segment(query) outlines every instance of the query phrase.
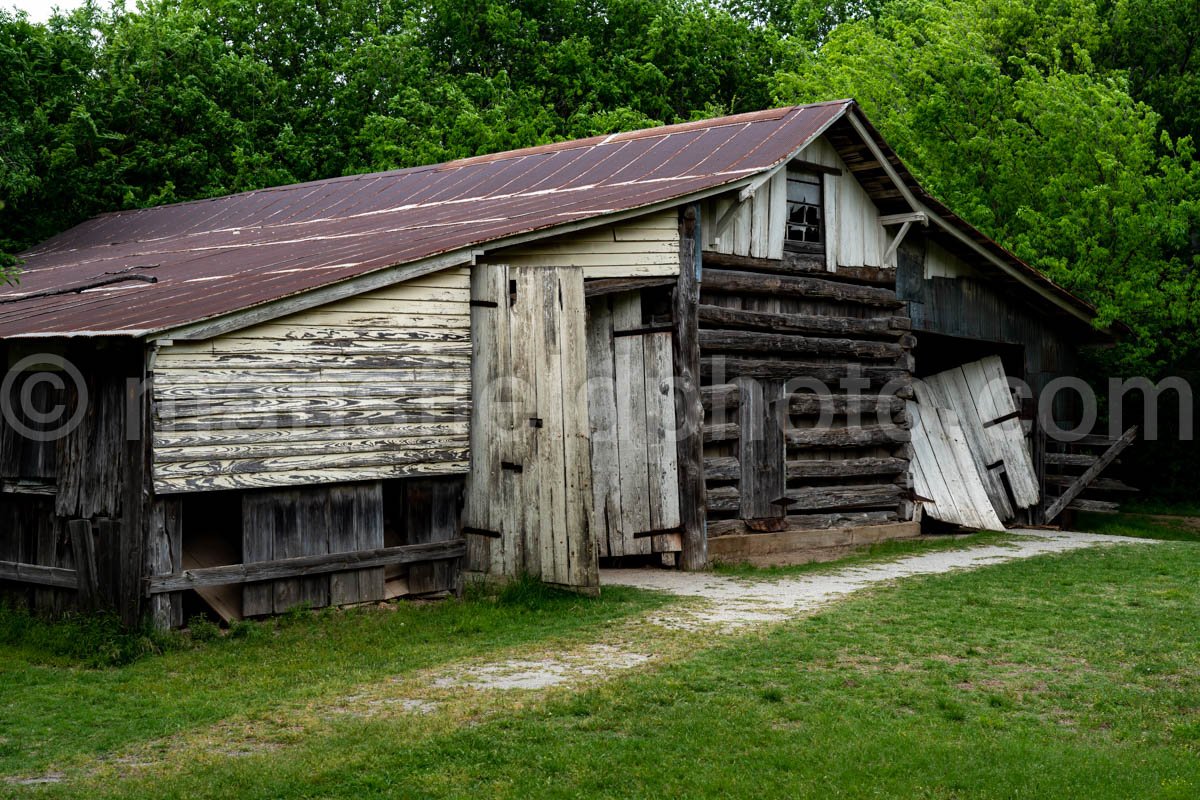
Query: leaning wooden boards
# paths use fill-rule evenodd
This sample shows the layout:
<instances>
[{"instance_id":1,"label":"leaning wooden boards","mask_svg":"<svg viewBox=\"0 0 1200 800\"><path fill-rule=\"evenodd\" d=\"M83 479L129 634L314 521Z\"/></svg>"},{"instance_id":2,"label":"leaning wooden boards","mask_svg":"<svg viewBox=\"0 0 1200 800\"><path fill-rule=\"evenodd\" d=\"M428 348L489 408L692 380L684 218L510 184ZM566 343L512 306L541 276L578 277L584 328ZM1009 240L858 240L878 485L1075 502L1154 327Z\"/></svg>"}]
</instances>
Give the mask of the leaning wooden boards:
<instances>
[{"instance_id":1,"label":"leaning wooden boards","mask_svg":"<svg viewBox=\"0 0 1200 800\"><path fill-rule=\"evenodd\" d=\"M1033 462L1000 359L993 356L925 378L915 384L917 402L908 404L914 422L912 471L915 491L929 516L969 527L1000 528L1015 516L1015 509L1028 508L1038 503L1039 494Z\"/></svg>"}]
</instances>

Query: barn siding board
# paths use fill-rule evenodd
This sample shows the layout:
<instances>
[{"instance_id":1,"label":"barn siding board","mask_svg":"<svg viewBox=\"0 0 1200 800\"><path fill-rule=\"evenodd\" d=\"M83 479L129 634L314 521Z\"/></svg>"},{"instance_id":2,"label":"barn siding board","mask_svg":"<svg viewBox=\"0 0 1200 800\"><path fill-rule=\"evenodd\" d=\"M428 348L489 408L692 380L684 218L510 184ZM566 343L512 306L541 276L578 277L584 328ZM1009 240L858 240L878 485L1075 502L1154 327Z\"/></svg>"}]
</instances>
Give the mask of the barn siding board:
<instances>
[{"instance_id":1,"label":"barn siding board","mask_svg":"<svg viewBox=\"0 0 1200 800\"><path fill-rule=\"evenodd\" d=\"M583 278L611 278L672 276L678 274L679 234L675 211L671 210L640 217L614 225L498 250L487 254L481 261L490 264L505 264L517 267L574 267L582 269Z\"/></svg>"},{"instance_id":2,"label":"barn siding board","mask_svg":"<svg viewBox=\"0 0 1200 800\"><path fill-rule=\"evenodd\" d=\"M220 489L276 487L462 473L467 469L471 345L470 318L470 276L467 267L458 267L206 341L181 343L161 348L154 363L154 488L159 494Z\"/></svg>"}]
</instances>

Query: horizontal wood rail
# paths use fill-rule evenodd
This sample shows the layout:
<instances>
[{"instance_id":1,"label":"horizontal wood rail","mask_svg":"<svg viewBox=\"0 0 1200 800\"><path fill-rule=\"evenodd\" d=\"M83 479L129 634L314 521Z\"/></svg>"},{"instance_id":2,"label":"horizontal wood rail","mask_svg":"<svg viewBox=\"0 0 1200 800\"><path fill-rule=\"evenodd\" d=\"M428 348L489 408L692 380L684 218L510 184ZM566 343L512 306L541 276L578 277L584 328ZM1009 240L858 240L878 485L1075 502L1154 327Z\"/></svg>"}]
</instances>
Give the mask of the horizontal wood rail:
<instances>
[{"instance_id":1,"label":"horizontal wood rail","mask_svg":"<svg viewBox=\"0 0 1200 800\"><path fill-rule=\"evenodd\" d=\"M0 580L9 581L74 590L78 588L78 576L76 571L71 569L38 565L18 562L0 561Z\"/></svg>"},{"instance_id":2,"label":"horizontal wood rail","mask_svg":"<svg viewBox=\"0 0 1200 800\"><path fill-rule=\"evenodd\" d=\"M295 557L261 562L187 570L179 574L152 576L146 580L146 595L186 590L202 587L249 583L400 564L409 564L459 558L466 554L466 539L455 539L440 542L374 549L342 553Z\"/></svg>"}]
</instances>

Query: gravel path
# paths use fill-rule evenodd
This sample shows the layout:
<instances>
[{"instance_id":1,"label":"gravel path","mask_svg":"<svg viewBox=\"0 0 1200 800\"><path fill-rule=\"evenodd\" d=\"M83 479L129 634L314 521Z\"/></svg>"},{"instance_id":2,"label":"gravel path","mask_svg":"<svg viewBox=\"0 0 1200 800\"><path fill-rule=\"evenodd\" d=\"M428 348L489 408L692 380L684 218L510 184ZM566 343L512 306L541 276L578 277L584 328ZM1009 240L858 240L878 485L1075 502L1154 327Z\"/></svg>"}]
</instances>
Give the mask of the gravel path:
<instances>
[{"instance_id":1,"label":"gravel path","mask_svg":"<svg viewBox=\"0 0 1200 800\"><path fill-rule=\"evenodd\" d=\"M911 556L877 564L790 578L750 579L655 569L604 570L601 574L602 584L629 586L710 600L705 607L661 614L654 620L665 627L691 630L715 625L726 630L783 620L814 609L869 586L901 578L975 568L1046 554L1104 545L1154 542L1146 539L1057 531L1009 530L1019 539L1009 544L980 546Z\"/></svg>"}]
</instances>

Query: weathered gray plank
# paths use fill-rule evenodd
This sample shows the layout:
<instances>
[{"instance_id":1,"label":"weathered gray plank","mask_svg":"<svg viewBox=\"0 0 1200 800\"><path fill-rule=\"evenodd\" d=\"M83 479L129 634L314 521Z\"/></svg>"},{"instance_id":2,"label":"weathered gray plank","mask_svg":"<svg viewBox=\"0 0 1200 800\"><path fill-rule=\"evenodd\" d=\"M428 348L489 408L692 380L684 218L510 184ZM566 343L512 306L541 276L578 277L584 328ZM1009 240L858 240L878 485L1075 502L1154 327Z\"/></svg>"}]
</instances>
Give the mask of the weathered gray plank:
<instances>
[{"instance_id":1,"label":"weathered gray plank","mask_svg":"<svg viewBox=\"0 0 1200 800\"><path fill-rule=\"evenodd\" d=\"M650 530L665 530L680 527L678 454L675 442L677 431L671 337L671 333L658 333L643 336L645 373L647 445L647 459L649 474ZM680 533L652 537L651 544L653 552L676 552L681 550L682 544Z\"/></svg>"},{"instance_id":2,"label":"weathered gray plank","mask_svg":"<svg viewBox=\"0 0 1200 800\"><path fill-rule=\"evenodd\" d=\"M466 543L460 539L426 544L402 546L350 553L314 555L260 562L189 570L177 575L151 577L147 579L147 591L152 594L193 589L197 587L276 581L303 578L351 569L366 569L396 564L409 564L441 559L456 559L465 554Z\"/></svg>"},{"instance_id":3,"label":"weathered gray plank","mask_svg":"<svg viewBox=\"0 0 1200 800\"><path fill-rule=\"evenodd\" d=\"M621 550L612 555L646 554L651 552L650 540L633 537L635 533L652 529L650 510L650 471L647 459L647 394L645 385L646 365L642 336L615 336L614 341L614 354L617 415L617 438L620 473L621 516L619 525ZM614 297L612 316L614 332L642 329L641 295Z\"/></svg>"},{"instance_id":4,"label":"weathered gray plank","mask_svg":"<svg viewBox=\"0 0 1200 800\"><path fill-rule=\"evenodd\" d=\"M671 295L673 362L676 379L676 419L679 431L676 441L682 536L681 567L688 570L701 570L708 567L704 469L704 413L700 396L701 372L696 309L699 304L700 263L701 213L699 203L680 210L679 276Z\"/></svg>"},{"instance_id":5,"label":"weathered gray plank","mask_svg":"<svg viewBox=\"0 0 1200 800\"><path fill-rule=\"evenodd\" d=\"M65 568L45 566L37 564L24 563L7 561L0 561L0 580L64 589L76 589L78 585L77 570Z\"/></svg>"},{"instance_id":6,"label":"weathered gray plank","mask_svg":"<svg viewBox=\"0 0 1200 800\"><path fill-rule=\"evenodd\" d=\"M602 297L588 302L587 339L589 388L588 393L593 483L592 524L597 533L600 558L620 554L623 548L619 536L619 523L621 516L620 470L617 425L617 416L612 319L609 297Z\"/></svg>"}]
</instances>

